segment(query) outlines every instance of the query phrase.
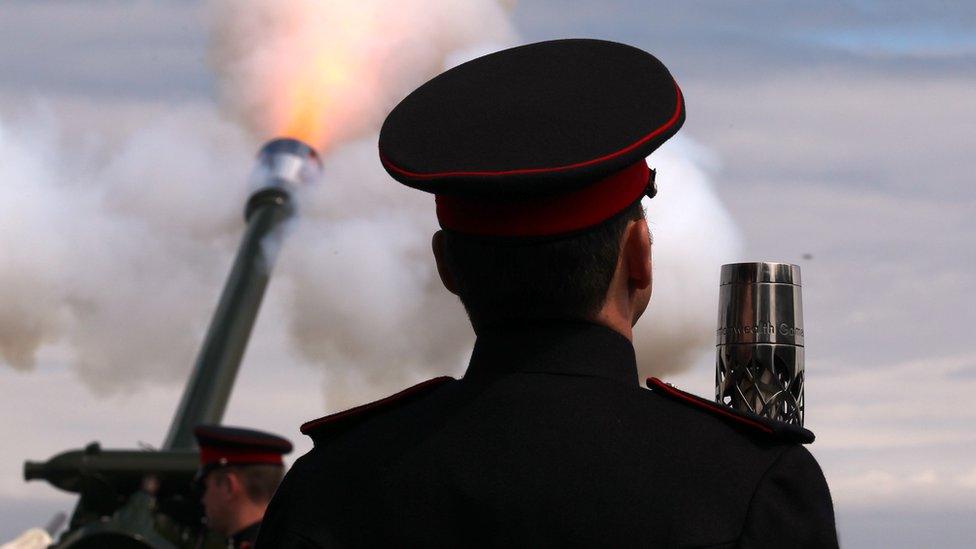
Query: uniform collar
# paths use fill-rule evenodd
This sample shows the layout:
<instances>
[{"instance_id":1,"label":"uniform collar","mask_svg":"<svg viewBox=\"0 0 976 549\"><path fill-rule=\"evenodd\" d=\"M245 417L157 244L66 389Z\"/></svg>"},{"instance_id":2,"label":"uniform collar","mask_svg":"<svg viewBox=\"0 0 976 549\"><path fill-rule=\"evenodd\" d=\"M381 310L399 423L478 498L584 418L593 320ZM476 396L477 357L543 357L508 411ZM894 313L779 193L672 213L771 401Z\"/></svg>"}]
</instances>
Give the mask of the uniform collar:
<instances>
[{"instance_id":1,"label":"uniform collar","mask_svg":"<svg viewBox=\"0 0 976 549\"><path fill-rule=\"evenodd\" d=\"M570 320L541 320L513 323L480 330L464 379L473 381L495 378L516 372L553 374L605 378L633 385L639 384L635 353L631 342L625 336L610 328L593 322Z\"/></svg>"},{"instance_id":2,"label":"uniform collar","mask_svg":"<svg viewBox=\"0 0 976 549\"><path fill-rule=\"evenodd\" d=\"M262 521L258 521L242 529L230 536L228 546L235 548L248 548L252 546L257 537L258 531Z\"/></svg>"}]
</instances>

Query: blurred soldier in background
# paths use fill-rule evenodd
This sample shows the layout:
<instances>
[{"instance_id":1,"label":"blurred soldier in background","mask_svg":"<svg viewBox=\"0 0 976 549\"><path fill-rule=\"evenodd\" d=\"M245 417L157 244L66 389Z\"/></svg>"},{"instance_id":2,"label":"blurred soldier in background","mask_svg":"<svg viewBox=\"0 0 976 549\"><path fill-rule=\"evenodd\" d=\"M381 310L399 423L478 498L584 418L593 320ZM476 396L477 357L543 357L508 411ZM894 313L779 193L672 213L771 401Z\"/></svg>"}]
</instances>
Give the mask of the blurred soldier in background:
<instances>
[{"instance_id":1,"label":"blurred soldier in background","mask_svg":"<svg viewBox=\"0 0 976 549\"><path fill-rule=\"evenodd\" d=\"M215 425L200 425L194 432L200 448L201 467L197 478L203 490L202 501L208 528L218 535L227 538L227 547L237 549L248 549L253 546L268 504L283 477L284 469L282 456L292 450L291 442L271 434L253 430Z\"/></svg>"}]
</instances>

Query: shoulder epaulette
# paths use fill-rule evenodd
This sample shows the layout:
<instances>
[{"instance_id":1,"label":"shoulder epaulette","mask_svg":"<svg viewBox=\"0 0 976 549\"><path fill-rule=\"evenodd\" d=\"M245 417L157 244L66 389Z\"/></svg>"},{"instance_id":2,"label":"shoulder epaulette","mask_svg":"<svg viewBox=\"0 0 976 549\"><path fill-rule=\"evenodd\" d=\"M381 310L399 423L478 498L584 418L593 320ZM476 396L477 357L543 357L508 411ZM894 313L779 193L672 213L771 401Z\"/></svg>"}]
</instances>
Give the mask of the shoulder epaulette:
<instances>
[{"instance_id":1,"label":"shoulder epaulette","mask_svg":"<svg viewBox=\"0 0 976 549\"><path fill-rule=\"evenodd\" d=\"M814 433L807 429L791 424L731 408L678 389L656 378L651 377L646 380L647 387L658 394L676 401L693 406L715 416L778 440L806 444L812 443L815 438Z\"/></svg>"},{"instance_id":2,"label":"shoulder epaulette","mask_svg":"<svg viewBox=\"0 0 976 549\"><path fill-rule=\"evenodd\" d=\"M441 376L417 384L385 398L306 422L301 426L300 431L314 439L330 433L334 433L366 419L381 411L389 409L395 405L401 405L414 400L426 394L435 388L455 379L448 376Z\"/></svg>"}]
</instances>

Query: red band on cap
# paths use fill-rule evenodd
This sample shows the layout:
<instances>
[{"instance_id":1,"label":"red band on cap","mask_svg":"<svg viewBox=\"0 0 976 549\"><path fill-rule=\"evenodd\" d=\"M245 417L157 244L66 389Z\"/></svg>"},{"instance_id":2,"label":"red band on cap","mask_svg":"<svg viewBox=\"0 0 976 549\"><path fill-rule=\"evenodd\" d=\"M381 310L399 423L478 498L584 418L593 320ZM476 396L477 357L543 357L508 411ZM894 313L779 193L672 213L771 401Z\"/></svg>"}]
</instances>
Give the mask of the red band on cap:
<instances>
[{"instance_id":1,"label":"red band on cap","mask_svg":"<svg viewBox=\"0 0 976 549\"><path fill-rule=\"evenodd\" d=\"M641 160L596 183L570 193L516 200L503 200L445 195L435 195L437 215L442 228L468 234L487 236L549 236L566 233L596 225L620 212L639 198L646 189L650 172L645 160Z\"/></svg>"},{"instance_id":2,"label":"red band on cap","mask_svg":"<svg viewBox=\"0 0 976 549\"><path fill-rule=\"evenodd\" d=\"M271 452L256 452L252 450L239 450L224 448L202 447L200 451L200 458L201 466L220 463L229 465L238 464L270 464L283 465L282 454Z\"/></svg>"}]
</instances>

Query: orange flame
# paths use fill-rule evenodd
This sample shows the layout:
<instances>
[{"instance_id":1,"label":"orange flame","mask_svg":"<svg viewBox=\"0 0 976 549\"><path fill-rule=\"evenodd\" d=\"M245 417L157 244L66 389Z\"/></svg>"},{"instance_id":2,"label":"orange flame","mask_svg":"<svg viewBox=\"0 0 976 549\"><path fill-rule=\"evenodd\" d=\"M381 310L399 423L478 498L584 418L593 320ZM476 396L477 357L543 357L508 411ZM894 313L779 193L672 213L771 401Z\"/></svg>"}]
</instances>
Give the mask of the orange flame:
<instances>
[{"instance_id":1,"label":"orange flame","mask_svg":"<svg viewBox=\"0 0 976 549\"><path fill-rule=\"evenodd\" d=\"M284 18L273 33L261 58L267 71L263 79L266 96L270 98L270 128L279 135L300 139L323 152L332 144L356 132L364 105L373 100L378 91L376 80L382 69L382 54L378 45L382 42L381 5L368 2L362 5L341 3L320 4L305 2L277 14ZM332 21L341 21L342 25L335 25Z\"/></svg>"},{"instance_id":2,"label":"orange flame","mask_svg":"<svg viewBox=\"0 0 976 549\"><path fill-rule=\"evenodd\" d=\"M316 146L322 146L332 141L333 132L326 126L326 122L337 117L335 97L330 98L324 94L330 91L335 92L346 89L350 85L351 75L350 63L348 59L334 52L318 51L314 59L307 63L306 68L294 75L296 80L284 85L284 92L289 95L283 101L281 132L285 135L299 139Z\"/></svg>"},{"instance_id":3,"label":"orange flame","mask_svg":"<svg viewBox=\"0 0 976 549\"><path fill-rule=\"evenodd\" d=\"M323 154L336 143L358 137L379 127L387 110L414 87L443 69L446 54L471 45L472 39L508 38L504 12L491 8L492 0L458 2L454 0L258 0L221 0L227 9L217 19L218 31L213 60L221 73L221 90L227 103L259 138L290 137L304 141ZM481 22L479 15L494 18Z\"/></svg>"}]
</instances>

